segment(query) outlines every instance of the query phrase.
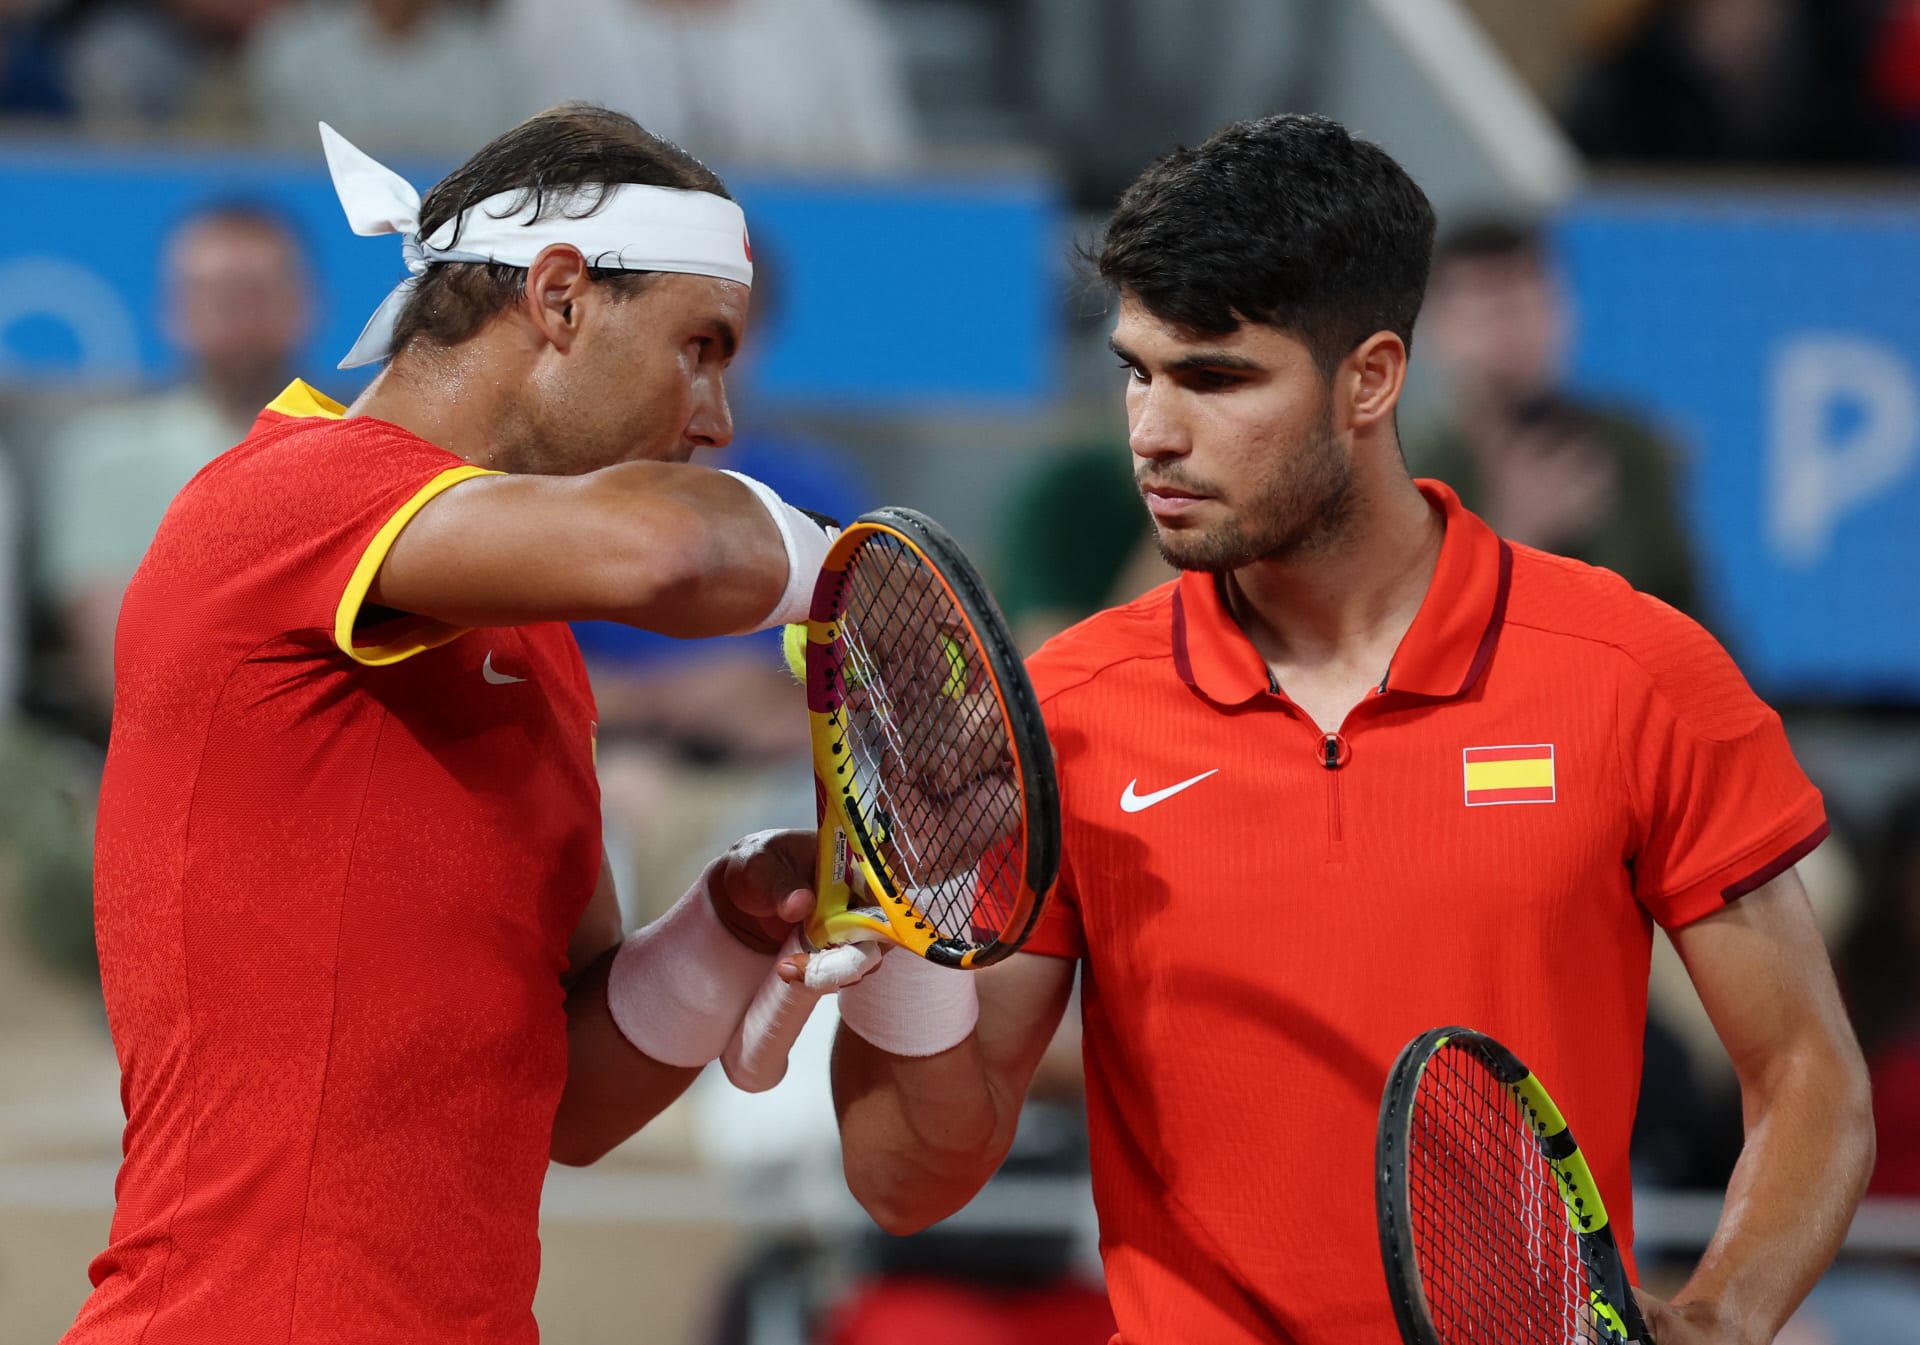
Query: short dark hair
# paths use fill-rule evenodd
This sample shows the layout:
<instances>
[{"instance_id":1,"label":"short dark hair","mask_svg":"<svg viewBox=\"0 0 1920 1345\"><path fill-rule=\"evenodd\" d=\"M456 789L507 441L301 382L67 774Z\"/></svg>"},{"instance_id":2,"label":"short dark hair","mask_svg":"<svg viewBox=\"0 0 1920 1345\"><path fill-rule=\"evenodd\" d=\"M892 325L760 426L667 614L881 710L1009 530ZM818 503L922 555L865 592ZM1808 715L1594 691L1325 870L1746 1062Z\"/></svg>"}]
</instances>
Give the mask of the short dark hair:
<instances>
[{"instance_id":1,"label":"short dark hair","mask_svg":"<svg viewBox=\"0 0 1920 1345\"><path fill-rule=\"evenodd\" d=\"M1328 376L1356 345L1378 331L1391 330L1409 344L1425 288L1434 235L1434 213L1423 191L1385 151L1323 116L1288 114L1230 124L1196 148L1180 147L1149 166L1122 195L1094 261L1103 280L1135 298L1157 317L1189 332L1221 336L1249 321L1277 327L1302 339Z\"/></svg>"},{"instance_id":2,"label":"short dark hair","mask_svg":"<svg viewBox=\"0 0 1920 1345\"><path fill-rule=\"evenodd\" d=\"M1435 250L1434 269L1454 261L1507 260L1544 263L1548 250L1544 229L1536 222L1503 215L1485 215L1468 218L1449 228L1440 238Z\"/></svg>"},{"instance_id":3,"label":"short dark hair","mask_svg":"<svg viewBox=\"0 0 1920 1345\"><path fill-rule=\"evenodd\" d=\"M613 185L634 184L704 191L732 200L720 177L681 147L649 132L629 116L592 104L568 103L534 115L489 143L424 196L419 227L423 239L490 196L519 191L515 210L532 203L536 219L558 214L581 219L600 209ZM430 265L400 313L390 353L397 354L418 336L444 348L472 338L491 317L521 299L527 270L502 263L441 262ZM589 256L590 275L626 294L637 293L655 274L593 266Z\"/></svg>"}]
</instances>

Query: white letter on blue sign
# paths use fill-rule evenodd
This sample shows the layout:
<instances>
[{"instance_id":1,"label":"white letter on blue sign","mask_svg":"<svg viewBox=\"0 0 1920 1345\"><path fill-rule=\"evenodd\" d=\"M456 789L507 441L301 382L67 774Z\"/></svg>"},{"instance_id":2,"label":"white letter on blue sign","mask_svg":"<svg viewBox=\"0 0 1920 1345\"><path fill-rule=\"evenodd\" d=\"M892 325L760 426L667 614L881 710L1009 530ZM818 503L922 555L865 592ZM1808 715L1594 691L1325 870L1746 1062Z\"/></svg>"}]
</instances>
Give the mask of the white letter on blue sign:
<instances>
[{"instance_id":1,"label":"white letter on blue sign","mask_svg":"<svg viewBox=\"0 0 1920 1345\"><path fill-rule=\"evenodd\" d=\"M1819 563L1842 517L1885 492L1914 466L1920 446L1920 399L1910 367L1896 351L1883 344L1851 336L1825 335L1795 338L1776 349L1771 375L1769 538L1785 562L1803 567ZM1842 428L1838 422L1842 410L1854 412Z\"/></svg>"}]
</instances>

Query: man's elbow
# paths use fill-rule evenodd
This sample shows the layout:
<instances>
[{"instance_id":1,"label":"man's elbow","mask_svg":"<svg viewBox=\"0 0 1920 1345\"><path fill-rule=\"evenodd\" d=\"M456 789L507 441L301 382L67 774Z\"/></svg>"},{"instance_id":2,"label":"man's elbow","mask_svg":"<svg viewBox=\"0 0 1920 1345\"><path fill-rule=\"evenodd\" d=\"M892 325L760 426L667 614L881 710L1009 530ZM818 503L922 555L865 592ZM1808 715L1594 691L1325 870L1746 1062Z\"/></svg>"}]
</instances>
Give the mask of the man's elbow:
<instances>
[{"instance_id":1,"label":"man's elbow","mask_svg":"<svg viewBox=\"0 0 1920 1345\"><path fill-rule=\"evenodd\" d=\"M964 1191L944 1199L931 1182L909 1184L903 1188L875 1181L848 1167L846 1174L849 1189L856 1201L880 1229L893 1236L904 1237L918 1233L948 1217L965 1205L974 1192Z\"/></svg>"},{"instance_id":2,"label":"man's elbow","mask_svg":"<svg viewBox=\"0 0 1920 1345\"><path fill-rule=\"evenodd\" d=\"M550 1144L550 1158L553 1163L563 1166L578 1168L590 1166L606 1156L619 1144L619 1137L589 1132L583 1127L556 1122Z\"/></svg>"}]
</instances>

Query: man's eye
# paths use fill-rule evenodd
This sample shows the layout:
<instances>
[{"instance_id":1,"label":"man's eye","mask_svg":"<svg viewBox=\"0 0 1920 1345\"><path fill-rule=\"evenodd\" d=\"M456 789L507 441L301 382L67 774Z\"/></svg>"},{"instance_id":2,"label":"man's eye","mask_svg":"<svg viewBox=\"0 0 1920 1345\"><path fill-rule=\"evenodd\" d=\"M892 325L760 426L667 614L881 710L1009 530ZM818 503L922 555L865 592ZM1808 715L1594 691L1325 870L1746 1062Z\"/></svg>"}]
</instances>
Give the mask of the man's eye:
<instances>
[{"instance_id":1,"label":"man's eye","mask_svg":"<svg viewBox=\"0 0 1920 1345\"><path fill-rule=\"evenodd\" d=\"M1129 381L1143 384L1149 381L1146 372L1139 366L1123 362L1119 366L1125 373Z\"/></svg>"}]
</instances>

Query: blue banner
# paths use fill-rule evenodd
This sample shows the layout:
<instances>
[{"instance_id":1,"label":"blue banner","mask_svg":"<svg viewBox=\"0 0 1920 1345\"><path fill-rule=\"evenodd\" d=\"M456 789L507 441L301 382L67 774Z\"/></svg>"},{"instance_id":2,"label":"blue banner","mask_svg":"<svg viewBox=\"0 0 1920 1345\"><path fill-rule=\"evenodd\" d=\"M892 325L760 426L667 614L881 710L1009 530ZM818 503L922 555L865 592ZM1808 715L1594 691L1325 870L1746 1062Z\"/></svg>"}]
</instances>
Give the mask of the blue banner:
<instances>
[{"instance_id":1,"label":"blue banner","mask_svg":"<svg viewBox=\"0 0 1920 1345\"><path fill-rule=\"evenodd\" d=\"M1054 381L1057 301L1064 264L1062 212L1052 188L1038 178L850 184L743 178L728 183L748 213L756 250L779 294L772 325L756 330L755 390L765 398L858 411L985 403L1017 408L1050 395ZM0 232L0 385L23 388L164 379L177 370L161 329L157 259L168 232L195 209L220 201L262 204L281 210L303 234L321 276L319 324L302 366L334 395L352 395L367 374L333 369L380 298L404 274L397 239L352 236L330 189L317 140L310 156L17 147L0 150L0 198L7 206ZM402 169L423 188L439 173Z\"/></svg>"},{"instance_id":2,"label":"blue banner","mask_svg":"<svg viewBox=\"0 0 1920 1345\"><path fill-rule=\"evenodd\" d=\"M1563 219L1560 234L1579 309L1578 376L1583 387L1651 410L1690 452L1688 505L1717 622L1755 686L1770 696L1920 700L1920 302L1920 215L1909 206L1795 198L1691 199L1647 195L1604 197L1578 205Z\"/></svg>"}]
</instances>

